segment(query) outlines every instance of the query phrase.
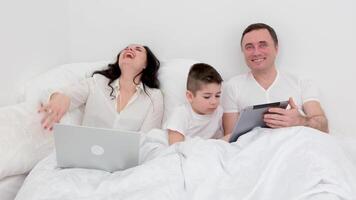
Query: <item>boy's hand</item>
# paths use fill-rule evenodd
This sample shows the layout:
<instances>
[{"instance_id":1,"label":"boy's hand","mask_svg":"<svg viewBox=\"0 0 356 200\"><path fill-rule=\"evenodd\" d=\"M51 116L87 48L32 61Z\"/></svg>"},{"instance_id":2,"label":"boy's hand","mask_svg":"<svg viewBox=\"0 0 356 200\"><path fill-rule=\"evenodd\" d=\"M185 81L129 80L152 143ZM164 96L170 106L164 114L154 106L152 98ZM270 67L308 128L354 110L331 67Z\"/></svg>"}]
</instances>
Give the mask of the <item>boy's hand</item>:
<instances>
[{"instance_id":1,"label":"boy's hand","mask_svg":"<svg viewBox=\"0 0 356 200\"><path fill-rule=\"evenodd\" d=\"M169 145L171 145L178 142L184 141L184 139L185 139L183 134L182 134L177 131L175 131L168 129L168 139Z\"/></svg>"},{"instance_id":2,"label":"boy's hand","mask_svg":"<svg viewBox=\"0 0 356 200\"><path fill-rule=\"evenodd\" d=\"M219 139L225 140L223 141L229 142L230 138L232 134L231 133L224 136L221 138Z\"/></svg>"}]
</instances>

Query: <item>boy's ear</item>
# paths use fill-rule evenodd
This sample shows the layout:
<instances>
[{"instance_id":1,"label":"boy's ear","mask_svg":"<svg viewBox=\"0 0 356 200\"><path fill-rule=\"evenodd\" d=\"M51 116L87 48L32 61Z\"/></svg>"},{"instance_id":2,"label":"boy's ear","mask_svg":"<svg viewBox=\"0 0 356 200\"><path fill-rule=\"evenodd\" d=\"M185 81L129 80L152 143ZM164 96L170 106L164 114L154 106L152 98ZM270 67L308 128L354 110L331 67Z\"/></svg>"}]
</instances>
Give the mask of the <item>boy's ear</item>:
<instances>
[{"instance_id":1,"label":"boy's ear","mask_svg":"<svg viewBox=\"0 0 356 200\"><path fill-rule=\"evenodd\" d=\"M186 93L186 97L189 102L189 103L193 103L192 102L194 95L191 91L187 90Z\"/></svg>"}]
</instances>

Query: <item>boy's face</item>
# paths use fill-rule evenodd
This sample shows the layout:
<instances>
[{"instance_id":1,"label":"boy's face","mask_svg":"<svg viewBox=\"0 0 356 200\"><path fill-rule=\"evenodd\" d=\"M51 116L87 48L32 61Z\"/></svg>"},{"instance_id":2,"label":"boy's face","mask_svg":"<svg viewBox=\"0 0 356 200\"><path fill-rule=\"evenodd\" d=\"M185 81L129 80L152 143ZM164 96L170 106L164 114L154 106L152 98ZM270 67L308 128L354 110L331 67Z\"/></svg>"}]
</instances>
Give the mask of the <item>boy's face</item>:
<instances>
[{"instance_id":1,"label":"boy's face","mask_svg":"<svg viewBox=\"0 0 356 200\"><path fill-rule=\"evenodd\" d=\"M195 96L192 92L188 91L186 93L187 98L191 105L193 110L197 113L203 115L208 114L212 114L216 109L220 103L221 87L221 85L216 83L210 83L206 84L202 84L200 89L195 92Z\"/></svg>"}]
</instances>

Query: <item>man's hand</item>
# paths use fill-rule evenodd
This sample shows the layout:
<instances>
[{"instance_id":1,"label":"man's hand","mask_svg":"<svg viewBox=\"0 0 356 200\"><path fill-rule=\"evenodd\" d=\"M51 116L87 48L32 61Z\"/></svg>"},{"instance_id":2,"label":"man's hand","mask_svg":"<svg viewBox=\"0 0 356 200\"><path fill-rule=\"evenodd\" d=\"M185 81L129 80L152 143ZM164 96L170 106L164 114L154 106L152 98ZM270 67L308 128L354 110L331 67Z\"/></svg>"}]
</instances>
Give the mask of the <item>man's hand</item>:
<instances>
[{"instance_id":1,"label":"man's hand","mask_svg":"<svg viewBox=\"0 0 356 200\"><path fill-rule=\"evenodd\" d=\"M270 113L264 115L264 120L267 126L271 127L272 128L278 128L296 126L302 126L306 125L306 118L299 113L298 106L297 106L292 98L289 98L289 101L290 109L275 108L271 108L267 111Z\"/></svg>"}]
</instances>

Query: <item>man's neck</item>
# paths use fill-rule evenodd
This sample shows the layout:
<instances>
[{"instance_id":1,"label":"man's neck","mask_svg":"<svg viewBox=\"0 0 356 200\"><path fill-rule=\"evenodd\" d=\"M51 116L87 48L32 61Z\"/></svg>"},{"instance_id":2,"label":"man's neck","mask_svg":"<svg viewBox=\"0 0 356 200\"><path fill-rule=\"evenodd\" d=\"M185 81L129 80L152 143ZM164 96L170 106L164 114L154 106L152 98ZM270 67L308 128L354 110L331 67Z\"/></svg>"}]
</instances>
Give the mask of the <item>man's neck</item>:
<instances>
[{"instance_id":1,"label":"man's neck","mask_svg":"<svg viewBox=\"0 0 356 200\"><path fill-rule=\"evenodd\" d=\"M273 67L267 70L261 71L251 71L253 76L258 83L266 90L270 87L276 78L277 74L277 71L275 67Z\"/></svg>"}]
</instances>

